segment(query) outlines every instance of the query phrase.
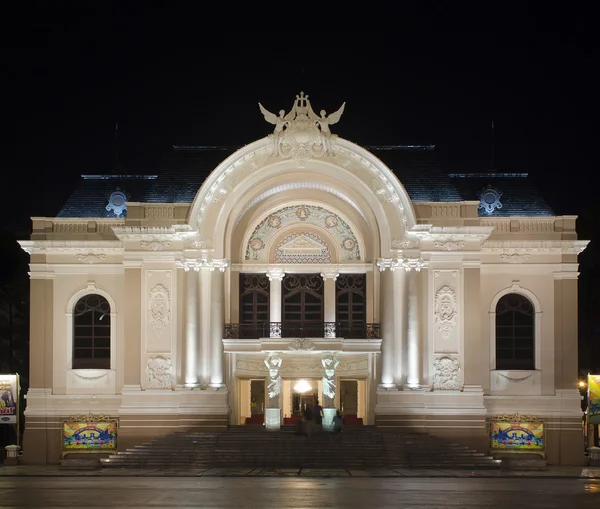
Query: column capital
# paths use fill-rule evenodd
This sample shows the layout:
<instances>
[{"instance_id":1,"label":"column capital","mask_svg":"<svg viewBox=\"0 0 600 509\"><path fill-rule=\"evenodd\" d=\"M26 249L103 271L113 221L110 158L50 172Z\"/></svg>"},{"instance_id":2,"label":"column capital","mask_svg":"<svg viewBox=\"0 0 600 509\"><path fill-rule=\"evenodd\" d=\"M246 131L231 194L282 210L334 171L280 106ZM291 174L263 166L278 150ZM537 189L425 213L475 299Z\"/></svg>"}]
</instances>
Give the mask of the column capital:
<instances>
[{"instance_id":1,"label":"column capital","mask_svg":"<svg viewBox=\"0 0 600 509\"><path fill-rule=\"evenodd\" d=\"M393 270L392 267L394 263L393 259L391 258L378 258L376 261L376 266L380 269L378 270L382 272L384 271L388 268Z\"/></svg>"},{"instance_id":2,"label":"column capital","mask_svg":"<svg viewBox=\"0 0 600 509\"><path fill-rule=\"evenodd\" d=\"M413 270L419 273L421 269L424 265L424 260L421 258L403 258L401 262L402 266L405 271L409 272Z\"/></svg>"},{"instance_id":3,"label":"column capital","mask_svg":"<svg viewBox=\"0 0 600 509\"><path fill-rule=\"evenodd\" d=\"M285 272L280 268L274 268L276 269L271 269L267 270L266 275L268 277L269 281L276 279L281 281L285 275Z\"/></svg>"},{"instance_id":4,"label":"column capital","mask_svg":"<svg viewBox=\"0 0 600 509\"><path fill-rule=\"evenodd\" d=\"M335 282L339 276L339 271L335 270L326 270L320 273L321 276L324 280L329 279L333 279Z\"/></svg>"},{"instance_id":5,"label":"column capital","mask_svg":"<svg viewBox=\"0 0 600 509\"><path fill-rule=\"evenodd\" d=\"M220 272L224 272L229 265L229 260L223 259L216 259L206 258L202 258L186 259L177 261L177 266L183 268L187 272L193 270L197 272L201 269L205 269L213 271L218 268Z\"/></svg>"}]
</instances>

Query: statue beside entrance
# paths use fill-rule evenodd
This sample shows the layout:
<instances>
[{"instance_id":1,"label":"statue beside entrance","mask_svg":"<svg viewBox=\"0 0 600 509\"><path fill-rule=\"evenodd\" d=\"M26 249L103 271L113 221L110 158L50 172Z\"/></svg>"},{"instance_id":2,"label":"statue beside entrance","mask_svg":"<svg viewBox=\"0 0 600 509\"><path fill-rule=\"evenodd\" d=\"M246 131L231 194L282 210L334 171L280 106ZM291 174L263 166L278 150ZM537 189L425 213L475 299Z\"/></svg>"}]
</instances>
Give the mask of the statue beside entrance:
<instances>
[{"instance_id":1,"label":"statue beside entrance","mask_svg":"<svg viewBox=\"0 0 600 509\"><path fill-rule=\"evenodd\" d=\"M322 357L321 361L324 371L324 375L322 378L322 385L323 401L322 405L323 411L323 419L322 423L323 429L331 431L333 430L333 419L336 413L335 401L336 389L335 373L337 368L339 365L339 361L332 352Z\"/></svg>"},{"instance_id":2,"label":"statue beside entrance","mask_svg":"<svg viewBox=\"0 0 600 509\"><path fill-rule=\"evenodd\" d=\"M272 430L280 428L281 418L279 404L279 396L281 392L281 376L279 372L282 364L282 359L279 354L271 352L264 361L264 362L269 372L268 395L268 405L265 416L266 428Z\"/></svg>"}]
</instances>

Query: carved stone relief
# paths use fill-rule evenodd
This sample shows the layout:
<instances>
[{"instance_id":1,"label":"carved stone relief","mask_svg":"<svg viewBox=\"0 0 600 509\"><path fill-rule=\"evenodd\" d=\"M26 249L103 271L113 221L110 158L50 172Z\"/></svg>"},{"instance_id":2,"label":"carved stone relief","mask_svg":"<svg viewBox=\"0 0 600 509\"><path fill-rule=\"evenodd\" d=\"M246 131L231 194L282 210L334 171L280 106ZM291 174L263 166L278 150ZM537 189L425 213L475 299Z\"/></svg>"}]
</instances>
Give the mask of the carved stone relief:
<instances>
[{"instance_id":1,"label":"carved stone relief","mask_svg":"<svg viewBox=\"0 0 600 509\"><path fill-rule=\"evenodd\" d=\"M463 249L466 245L465 241L457 240L447 240L445 241L437 240L433 242L435 247L443 251L455 251Z\"/></svg>"},{"instance_id":2,"label":"carved stone relief","mask_svg":"<svg viewBox=\"0 0 600 509\"><path fill-rule=\"evenodd\" d=\"M156 356L148 359L146 369L147 388L152 389L169 389L174 390L173 375L173 371L170 358L165 356Z\"/></svg>"},{"instance_id":3,"label":"carved stone relief","mask_svg":"<svg viewBox=\"0 0 600 509\"><path fill-rule=\"evenodd\" d=\"M140 240L140 247L154 251L158 251L166 249L171 245L171 241L154 239L152 240Z\"/></svg>"},{"instance_id":4,"label":"carved stone relief","mask_svg":"<svg viewBox=\"0 0 600 509\"><path fill-rule=\"evenodd\" d=\"M290 343L288 347L289 350L298 351L307 351L314 350L314 347L311 342L309 338L294 338Z\"/></svg>"},{"instance_id":5,"label":"carved stone relief","mask_svg":"<svg viewBox=\"0 0 600 509\"><path fill-rule=\"evenodd\" d=\"M525 253L513 252L515 253L503 253L500 255L501 259L502 259L509 263L524 263L528 261L531 254Z\"/></svg>"},{"instance_id":6,"label":"carved stone relief","mask_svg":"<svg viewBox=\"0 0 600 509\"><path fill-rule=\"evenodd\" d=\"M91 264L102 261L106 258L106 254L101 253L95 254L97 253L91 253L91 252L86 254L82 253L75 255L78 260L88 264Z\"/></svg>"},{"instance_id":7,"label":"carved stone relief","mask_svg":"<svg viewBox=\"0 0 600 509\"><path fill-rule=\"evenodd\" d=\"M161 336L165 331L167 329L171 319L171 314L170 309L171 305L170 300L170 293L166 286L160 283L159 283L150 290L149 295L148 307L151 317L150 322L157 336Z\"/></svg>"},{"instance_id":8,"label":"carved stone relief","mask_svg":"<svg viewBox=\"0 0 600 509\"><path fill-rule=\"evenodd\" d=\"M439 357L434 360L433 367L434 374L433 385L433 390L460 390L460 367L459 362L456 358L446 357Z\"/></svg>"},{"instance_id":9,"label":"carved stone relief","mask_svg":"<svg viewBox=\"0 0 600 509\"><path fill-rule=\"evenodd\" d=\"M435 297L435 321L442 336L447 339L452 333L456 325L457 317L457 301L455 291L448 285L444 285L437 290Z\"/></svg>"}]
</instances>

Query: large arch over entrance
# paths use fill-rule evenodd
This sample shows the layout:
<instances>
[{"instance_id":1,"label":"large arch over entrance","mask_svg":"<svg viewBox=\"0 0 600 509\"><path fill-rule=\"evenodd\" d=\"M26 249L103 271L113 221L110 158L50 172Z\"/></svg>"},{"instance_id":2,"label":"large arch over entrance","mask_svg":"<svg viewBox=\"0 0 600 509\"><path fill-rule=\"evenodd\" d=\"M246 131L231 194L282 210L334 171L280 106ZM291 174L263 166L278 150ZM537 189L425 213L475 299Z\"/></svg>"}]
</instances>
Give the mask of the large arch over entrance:
<instances>
[{"instance_id":1,"label":"large arch over entrance","mask_svg":"<svg viewBox=\"0 0 600 509\"><path fill-rule=\"evenodd\" d=\"M316 194L324 204L334 201L341 203L340 212L348 208L349 214L361 217L371 238L377 239L377 245L373 246L372 257L385 256L391 248L393 240L400 240L416 224L414 211L407 192L392 171L370 152L347 140L337 139L335 155L304 161L300 166L297 160L272 157L270 138L263 138L241 149L221 163L207 178L195 197L188 220L191 231L196 232L200 243L214 250L215 257L228 256L229 240L241 223L250 223L261 211L261 205L285 201L303 194L314 199Z\"/></svg>"}]
</instances>

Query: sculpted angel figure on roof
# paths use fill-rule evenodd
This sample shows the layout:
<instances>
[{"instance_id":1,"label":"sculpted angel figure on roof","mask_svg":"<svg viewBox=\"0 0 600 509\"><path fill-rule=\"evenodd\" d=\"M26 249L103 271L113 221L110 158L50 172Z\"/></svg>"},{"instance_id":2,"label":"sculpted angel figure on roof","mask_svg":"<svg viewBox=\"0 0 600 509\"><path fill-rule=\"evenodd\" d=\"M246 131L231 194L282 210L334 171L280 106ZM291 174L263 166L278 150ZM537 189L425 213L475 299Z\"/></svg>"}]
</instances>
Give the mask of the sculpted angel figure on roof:
<instances>
[{"instance_id":1,"label":"sculpted angel figure on roof","mask_svg":"<svg viewBox=\"0 0 600 509\"><path fill-rule=\"evenodd\" d=\"M259 103L260 110L266 121L276 126L273 132L270 136L272 143L272 155L284 158L297 158L301 167L306 159L321 157L325 155L334 156L335 135L330 132L330 126L338 122L345 108L345 103L334 113L327 115L325 110L321 110L319 116L314 112L308 99L309 96L301 92L296 98L293 106L289 113L285 114L284 110L280 111L278 116L270 112Z\"/></svg>"},{"instance_id":2,"label":"sculpted angel figure on roof","mask_svg":"<svg viewBox=\"0 0 600 509\"><path fill-rule=\"evenodd\" d=\"M340 119L345 107L345 103L343 103L341 107L335 112L326 117L326 110L320 110L320 117L316 117L316 120L320 128L327 155L333 155L333 149L337 135L332 135L332 134L328 126L337 123Z\"/></svg>"},{"instance_id":3,"label":"sculpted angel figure on roof","mask_svg":"<svg viewBox=\"0 0 600 509\"><path fill-rule=\"evenodd\" d=\"M279 111L279 116L272 113L267 110L259 103L260 110L263 114L265 119L270 123L275 125L274 133L268 136L271 137L273 146L272 155L277 155L279 151L280 136L286 126L288 125L288 120L284 117L285 113L284 109Z\"/></svg>"}]
</instances>

